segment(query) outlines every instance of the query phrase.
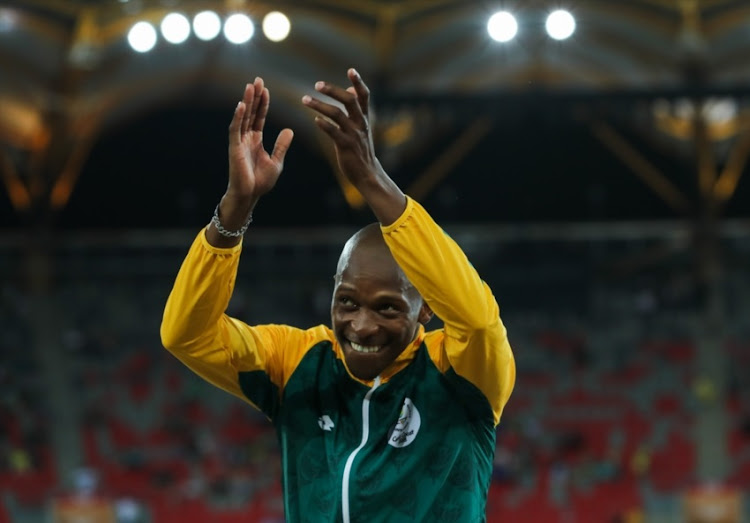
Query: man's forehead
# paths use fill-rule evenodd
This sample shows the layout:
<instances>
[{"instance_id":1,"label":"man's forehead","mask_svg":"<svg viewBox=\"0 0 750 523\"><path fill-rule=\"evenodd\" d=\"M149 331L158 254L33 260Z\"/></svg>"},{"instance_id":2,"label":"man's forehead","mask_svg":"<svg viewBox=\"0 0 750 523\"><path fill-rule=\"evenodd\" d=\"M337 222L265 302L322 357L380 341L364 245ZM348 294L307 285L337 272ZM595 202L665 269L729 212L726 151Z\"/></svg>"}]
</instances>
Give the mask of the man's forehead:
<instances>
[{"instance_id":1,"label":"man's forehead","mask_svg":"<svg viewBox=\"0 0 750 523\"><path fill-rule=\"evenodd\" d=\"M403 272L388 250L384 251L378 249L355 249L345 258L341 258L337 271L337 276L340 281L350 280L354 280L365 277L381 279L387 279L398 280L405 279Z\"/></svg>"},{"instance_id":2,"label":"man's forehead","mask_svg":"<svg viewBox=\"0 0 750 523\"><path fill-rule=\"evenodd\" d=\"M341 274L336 276L333 291L333 295L346 294L356 295L358 300L386 300L409 301L414 288L402 272L396 270L387 272L375 273L363 271L359 272L346 270Z\"/></svg>"}]
</instances>

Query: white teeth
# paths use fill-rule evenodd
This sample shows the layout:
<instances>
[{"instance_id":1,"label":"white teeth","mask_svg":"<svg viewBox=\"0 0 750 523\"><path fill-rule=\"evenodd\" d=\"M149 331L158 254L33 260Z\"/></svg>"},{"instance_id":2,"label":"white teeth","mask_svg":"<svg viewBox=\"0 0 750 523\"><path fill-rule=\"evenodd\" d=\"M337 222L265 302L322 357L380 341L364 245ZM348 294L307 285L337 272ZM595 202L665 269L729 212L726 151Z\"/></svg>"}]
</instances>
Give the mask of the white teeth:
<instances>
[{"instance_id":1,"label":"white teeth","mask_svg":"<svg viewBox=\"0 0 750 523\"><path fill-rule=\"evenodd\" d=\"M358 352L365 353L372 353L376 352L381 349L379 348L381 347L375 346L370 347L366 346L363 346L356 343L350 341L350 343L353 349Z\"/></svg>"}]
</instances>

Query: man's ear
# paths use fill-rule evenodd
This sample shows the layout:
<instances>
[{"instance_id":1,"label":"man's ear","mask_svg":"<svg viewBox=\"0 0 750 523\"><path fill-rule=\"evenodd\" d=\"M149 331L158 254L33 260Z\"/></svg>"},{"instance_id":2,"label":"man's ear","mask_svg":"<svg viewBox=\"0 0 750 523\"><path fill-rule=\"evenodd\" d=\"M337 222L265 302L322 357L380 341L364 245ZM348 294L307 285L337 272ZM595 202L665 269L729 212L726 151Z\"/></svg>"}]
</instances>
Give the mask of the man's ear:
<instances>
[{"instance_id":1,"label":"man's ear","mask_svg":"<svg viewBox=\"0 0 750 523\"><path fill-rule=\"evenodd\" d=\"M433 316L433 312L427 303L423 301L419 313L418 320L420 324L426 325L430 321Z\"/></svg>"}]
</instances>

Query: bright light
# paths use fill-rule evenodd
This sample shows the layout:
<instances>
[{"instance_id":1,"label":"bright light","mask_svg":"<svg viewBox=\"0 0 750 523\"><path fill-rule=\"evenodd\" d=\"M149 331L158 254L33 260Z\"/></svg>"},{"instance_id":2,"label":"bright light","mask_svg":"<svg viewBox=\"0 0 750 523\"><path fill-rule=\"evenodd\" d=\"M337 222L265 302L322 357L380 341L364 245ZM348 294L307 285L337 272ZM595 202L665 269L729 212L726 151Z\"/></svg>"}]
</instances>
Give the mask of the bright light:
<instances>
[{"instance_id":1,"label":"bright light","mask_svg":"<svg viewBox=\"0 0 750 523\"><path fill-rule=\"evenodd\" d=\"M150 51L155 46L157 39L157 33L154 27L150 23L143 21L137 23L129 30L127 38L132 49L138 52L143 53Z\"/></svg>"},{"instance_id":2,"label":"bright light","mask_svg":"<svg viewBox=\"0 0 750 523\"><path fill-rule=\"evenodd\" d=\"M9 32L15 27L17 22L17 18L13 11L9 9L0 9L0 33L5 32Z\"/></svg>"},{"instance_id":3,"label":"bright light","mask_svg":"<svg viewBox=\"0 0 750 523\"><path fill-rule=\"evenodd\" d=\"M738 106L736 100L729 98L725 98L721 99L717 98L710 98L704 103L703 110L704 116L709 123L728 123L736 119L738 112Z\"/></svg>"},{"instance_id":4,"label":"bright light","mask_svg":"<svg viewBox=\"0 0 750 523\"><path fill-rule=\"evenodd\" d=\"M278 42L284 40L288 35L290 31L290 22L287 16L277 10L269 13L264 17L262 25L263 31L266 37L273 42Z\"/></svg>"},{"instance_id":5,"label":"bright light","mask_svg":"<svg viewBox=\"0 0 750 523\"><path fill-rule=\"evenodd\" d=\"M193 30L198 38L204 41L209 41L215 38L221 31L221 21L218 15L212 11L202 11L195 16L193 22Z\"/></svg>"},{"instance_id":6,"label":"bright light","mask_svg":"<svg viewBox=\"0 0 750 523\"><path fill-rule=\"evenodd\" d=\"M166 15L162 21L160 27L163 37L169 42L173 44L179 44L184 42L189 37L190 31L190 23L185 15L178 13L171 13Z\"/></svg>"},{"instance_id":7,"label":"bright light","mask_svg":"<svg viewBox=\"0 0 750 523\"><path fill-rule=\"evenodd\" d=\"M250 40L254 33L254 27L253 23L249 17L243 14L234 14L227 18L224 24L224 35L231 43L238 44L242 44Z\"/></svg>"},{"instance_id":8,"label":"bright light","mask_svg":"<svg viewBox=\"0 0 750 523\"><path fill-rule=\"evenodd\" d=\"M516 35L518 31L518 25L514 16L510 13L506 11L496 12L488 21L487 26L488 32L491 38L499 42L507 42L513 39Z\"/></svg>"},{"instance_id":9,"label":"bright light","mask_svg":"<svg viewBox=\"0 0 750 523\"><path fill-rule=\"evenodd\" d=\"M719 125L728 123L736 119L739 112L738 104L736 100L732 98L721 98L711 97L700 104L700 111L706 122L712 125ZM673 116L679 120L688 121L694 120L696 112L696 107L693 101L687 98L681 98L671 102L665 99L658 99L653 105L653 111L656 116L662 118L666 118Z\"/></svg>"},{"instance_id":10,"label":"bright light","mask_svg":"<svg viewBox=\"0 0 750 523\"><path fill-rule=\"evenodd\" d=\"M576 23L574 18L571 13L565 10L557 10L549 14L546 21L546 29L549 36L556 40L564 40L570 37L574 32L576 28Z\"/></svg>"}]
</instances>

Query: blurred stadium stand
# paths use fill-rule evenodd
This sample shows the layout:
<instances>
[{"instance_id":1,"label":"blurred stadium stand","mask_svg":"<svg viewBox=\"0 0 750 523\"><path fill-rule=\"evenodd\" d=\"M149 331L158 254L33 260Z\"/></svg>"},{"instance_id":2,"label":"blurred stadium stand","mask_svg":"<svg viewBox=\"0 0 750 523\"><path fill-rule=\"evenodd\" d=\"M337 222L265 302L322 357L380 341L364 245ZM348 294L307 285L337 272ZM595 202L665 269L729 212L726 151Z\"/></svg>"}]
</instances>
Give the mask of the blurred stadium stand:
<instances>
[{"instance_id":1,"label":"blurred stadium stand","mask_svg":"<svg viewBox=\"0 0 750 523\"><path fill-rule=\"evenodd\" d=\"M687 275L691 266L677 226L650 230L574 227L528 232L512 227L447 227L497 294L517 357L519 382L498 429L498 443L487 521L548 522L681 521L687 492L706 484L699 467L701 446L724 446L730 459L720 486L746 493L750 480L750 352L750 278L745 268L750 260L746 233L728 230L722 242L731 298L720 339L713 341L732 364L722 370L724 386L718 389L703 375L697 345L702 336L701 297ZM54 241L50 294L45 298L46 325L40 325L32 291L11 276L2 280L3 337L2 396L3 435L0 478L6 521L43 521L40 515L74 494L111 501L120 521L282 521L279 458L271 424L248 406L200 381L159 346L158 329L162 307L192 232L152 235L135 233L118 237L64 235ZM304 326L328 321L331 271L347 231L259 230L245 248L230 314L256 322L283 321ZM674 246L672 254L655 264L622 270L622 262L657 244ZM6 276L22 274L26 260L19 245L6 242L0 249L0 263ZM727 430L711 432L709 442L701 438L699 418L713 405L719 406ZM41 330L48 330L46 356L29 350ZM72 477L59 478L58 467L69 467ZM56 353L54 367L44 360ZM75 437L58 434L67 428Z\"/></svg>"}]
</instances>

